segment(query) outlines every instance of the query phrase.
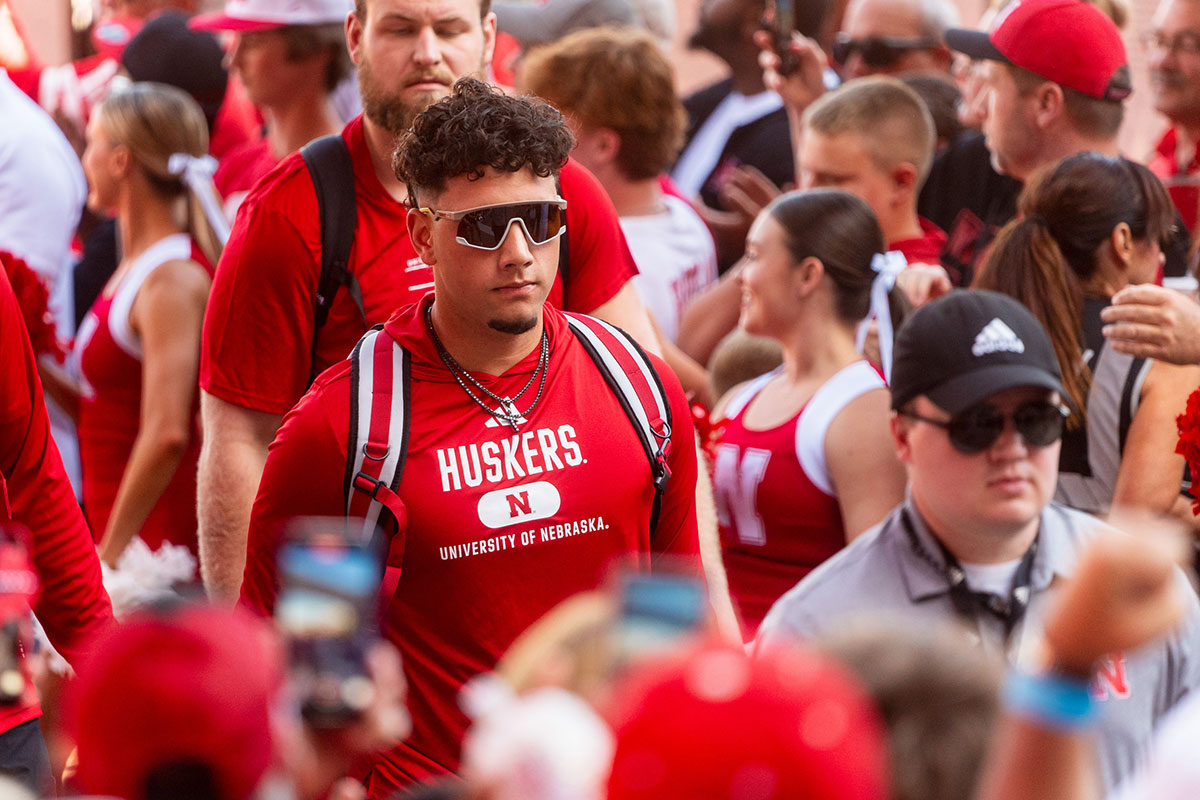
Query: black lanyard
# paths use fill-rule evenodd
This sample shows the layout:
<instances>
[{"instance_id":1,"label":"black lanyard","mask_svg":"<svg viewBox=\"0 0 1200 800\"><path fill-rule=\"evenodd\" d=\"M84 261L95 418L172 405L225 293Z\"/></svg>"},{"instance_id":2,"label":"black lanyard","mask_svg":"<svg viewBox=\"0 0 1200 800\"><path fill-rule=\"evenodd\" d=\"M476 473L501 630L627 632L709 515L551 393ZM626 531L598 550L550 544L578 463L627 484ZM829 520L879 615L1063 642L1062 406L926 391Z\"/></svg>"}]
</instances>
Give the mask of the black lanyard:
<instances>
[{"instance_id":1,"label":"black lanyard","mask_svg":"<svg viewBox=\"0 0 1200 800\"><path fill-rule=\"evenodd\" d=\"M915 554L945 577L949 585L949 594L956 613L974 622L980 612L990 614L1000 620L1004 626L1006 645L1013 631L1023 618L1029 602L1033 565L1038 547L1040 531L1024 554L1014 574L1008 598L987 592L974 591L968 585L965 572L957 558L934 536L944 560L938 562L921 542L912 523L907 509L902 509L900 517L911 547Z\"/></svg>"}]
</instances>

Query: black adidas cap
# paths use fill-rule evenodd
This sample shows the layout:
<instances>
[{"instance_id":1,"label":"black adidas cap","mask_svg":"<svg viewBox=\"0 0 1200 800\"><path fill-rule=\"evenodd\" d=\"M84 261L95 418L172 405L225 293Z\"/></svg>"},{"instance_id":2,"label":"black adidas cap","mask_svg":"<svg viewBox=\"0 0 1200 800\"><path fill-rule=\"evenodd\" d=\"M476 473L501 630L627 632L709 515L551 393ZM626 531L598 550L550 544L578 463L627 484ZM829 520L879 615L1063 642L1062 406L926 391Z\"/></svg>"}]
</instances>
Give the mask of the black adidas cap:
<instances>
[{"instance_id":1,"label":"black adidas cap","mask_svg":"<svg viewBox=\"0 0 1200 800\"><path fill-rule=\"evenodd\" d=\"M951 416L975 405L998 391L1019 386L1037 386L1063 393L1060 368L1049 337L1037 319L1019 301L999 293L980 290L955 290L917 310L901 327L896 338L891 376L892 408L899 409L922 393Z\"/></svg>"}]
</instances>

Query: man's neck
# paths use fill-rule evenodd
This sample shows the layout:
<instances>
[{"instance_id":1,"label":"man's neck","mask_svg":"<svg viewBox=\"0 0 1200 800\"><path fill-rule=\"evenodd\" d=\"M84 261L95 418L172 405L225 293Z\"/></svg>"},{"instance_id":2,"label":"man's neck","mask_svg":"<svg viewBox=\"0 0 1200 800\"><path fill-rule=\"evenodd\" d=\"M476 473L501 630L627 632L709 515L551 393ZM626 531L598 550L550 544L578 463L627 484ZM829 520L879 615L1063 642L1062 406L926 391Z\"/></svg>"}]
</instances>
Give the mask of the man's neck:
<instances>
[{"instance_id":1,"label":"man's neck","mask_svg":"<svg viewBox=\"0 0 1200 800\"><path fill-rule=\"evenodd\" d=\"M950 519L939 517L928 504L923 501L919 493L914 491L912 495L912 502L930 532L962 563L981 564L995 564L1013 561L1021 558L1032 544L1039 530L1041 515L1023 524L1007 526L997 524L985 526L956 523ZM947 491L946 487L939 487L939 491Z\"/></svg>"},{"instance_id":2,"label":"man's neck","mask_svg":"<svg viewBox=\"0 0 1200 800\"><path fill-rule=\"evenodd\" d=\"M407 200L407 188L395 175L392 165L392 158L397 139L390 132L375 124L364 113L363 126L366 143L376 175L384 188L395 200L402 203Z\"/></svg>"},{"instance_id":3,"label":"man's neck","mask_svg":"<svg viewBox=\"0 0 1200 800\"><path fill-rule=\"evenodd\" d=\"M758 62L758 51L755 45L752 49L724 55L723 57L730 67L732 72L733 89L745 96L751 96L756 95L766 90L763 82L762 69Z\"/></svg>"},{"instance_id":4,"label":"man's neck","mask_svg":"<svg viewBox=\"0 0 1200 800\"><path fill-rule=\"evenodd\" d=\"M272 152L280 158L299 149L309 142L319 137L340 132L342 125L328 97L319 92L284 105L264 109L268 139Z\"/></svg>"},{"instance_id":5,"label":"man's neck","mask_svg":"<svg viewBox=\"0 0 1200 800\"><path fill-rule=\"evenodd\" d=\"M657 178L642 180L630 180L618 175L612 174L605 176L601 182L612 201L619 217L636 216L647 216L661 213L666 210L661 189Z\"/></svg>"},{"instance_id":6,"label":"man's neck","mask_svg":"<svg viewBox=\"0 0 1200 800\"><path fill-rule=\"evenodd\" d=\"M897 210L894 214L880 216L879 220L885 241L889 244L896 242L921 238L924 234L914 205Z\"/></svg>"},{"instance_id":7,"label":"man's neck","mask_svg":"<svg viewBox=\"0 0 1200 800\"><path fill-rule=\"evenodd\" d=\"M540 345L544 322L544 312L539 312L536 325L528 331L517 335L502 333L482 325L477 318L462 318L446 307L435 302L430 312L431 321L437 338L445 349L461 367L471 372L493 375L501 375L522 361Z\"/></svg>"},{"instance_id":8,"label":"man's neck","mask_svg":"<svg viewBox=\"0 0 1200 800\"><path fill-rule=\"evenodd\" d=\"M1173 121L1176 137L1176 143L1174 157L1180 171L1186 171L1194 159L1196 154L1197 145L1200 141L1200 121Z\"/></svg>"},{"instance_id":9,"label":"man's neck","mask_svg":"<svg viewBox=\"0 0 1200 800\"><path fill-rule=\"evenodd\" d=\"M1061 135L1049 140L1038 163L1019 179L1027 182L1037 170L1046 165L1056 163L1070 156L1089 151L1112 157L1121 156L1116 137L1093 138L1082 135L1072 129L1064 129Z\"/></svg>"}]
</instances>

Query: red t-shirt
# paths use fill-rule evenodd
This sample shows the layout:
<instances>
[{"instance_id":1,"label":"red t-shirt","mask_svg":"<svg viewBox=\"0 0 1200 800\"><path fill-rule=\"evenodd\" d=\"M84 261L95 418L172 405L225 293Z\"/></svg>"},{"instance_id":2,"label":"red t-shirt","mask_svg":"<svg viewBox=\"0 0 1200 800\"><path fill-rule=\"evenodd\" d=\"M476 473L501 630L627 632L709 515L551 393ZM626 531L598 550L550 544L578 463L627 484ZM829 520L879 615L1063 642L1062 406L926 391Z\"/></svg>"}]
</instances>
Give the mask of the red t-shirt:
<instances>
[{"instance_id":1,"label":"red t-shirt","mask_svg":"<svg viewBox=\"0 0 1200 800\"><path fill-rule=\"evenodd\" d=\"M1195 234L1200 213L1200 146L1192 155L1184 168L1180 167L1177 153L1178 137L1175 128L1170 128L1157 145L1154 155L1147 165L1162 181L1181 216L1189 233Z\"/></svg>"},{"instance_id":2,"label":"red t-shirt","mask_svg":"<svg viewBox=\"0 0 1200 800\"><path fill-rule=\"evenodd\" d=\"M933 223L923 218L919 218L922 235L915 238L895 241L888 243L888 249L900 251L910 264L922 264L939 265L941 253L947 242L947 234Z\"/></svg>"},{"instance_id":3,"label":"red t-shirt","mask_svg":"<svg viewBox=\"0 0 1200 800\"><path fill-rule=\"evenodd\" d=\"M271 149L269 141L265 138L259 138L245 142L232 149L222 158L213 178L215 187L225 200L228 210L230 197L236 194L244 196L256 183L270 172L280 160Z\"/></svg>"},{"instance_id":4,"label":"red t-shirt","mask_svg":"<svg viewBox=\"0 0 1200 800\"><path fill-rule=\"evenodd\" d=\"M0 523L22 525L31 531L32 560L40 582L40 596L34 608L52 643L69 662L78 665L92 638L112 621L111 605L101 582L101 572L93 541L76 500L50 433L40 380L17 302L4 270L0 270L0 399ZM30 689L23 703L0 709L0 733L41 715L35 694Z\"/></svg>"},{"instance_id":5,"label":"red t-shirt","mask_svg":"<svg viewBox=\"0 0 1200 800\"><path fill-rule=\"evenodd\" d=\"M207 310L202 345L200 387L226 402L259 411L282 415L300 398L310 378L315 295L320 274L320 227L315 191L301 155L289 155L255 187L243 203L217 270ZM432 271L417 256L408 239L405 221L407 209L388 194L375 174L359 116L342 131L353 160L358 219L349 265L361 288L368 326L383 322L397 309L418 299L433 287ZM611 298L637 271L621 231L613 205L594 176L570 160L560 174L563 196L568 202L569 265L564 297L561 269L548 302L566 310L590 312ZM345 358L365 329L347 291L338 291L318 340L317 365L321 370Z\"/></svg>"},{"instance_id":6,"label":"red t-shirt","mask_svg":"<svg viewBox=\"0 0 1200 800\"><path fill-rule=\"evenodd\" d=\"M563 599L603 583L613 560L628 556L643 569L654 565L653 553L672 553L695 559L698 549L694 496L697 461L688 406L676 378L659 360L654 361L670 401L674 424L669 464L671 471L655 533L648 531L653 492L648 459L619 402L559 312L547 306L544 314L550 345L548 376L541 400L518 432L498 423L465 394L441 362L424 327L423 310L431 298L397 312L384 329L411 351L410 436L399 494L405 505L407 521L403 542L391 545L391 566L401 570L384 627L401 652L408 682L413 734L374 764L367 785L371 798L388 796L392 788L458 768L460 739L468 722L455 703L459 688L468 679L491 668L519 634ZM350 407L349 362L343 362L323 374L285 419L270 450L251 519L242 601L260 612L271 613L276 593L275 557L281 526L296 515L341 515ZM474 375L500 396L520 390L538 362L538 348L503 376ZM535 493L554 510L508 525L504 498L520 488ZM535 384L517 404L523 412L537 390Z\"/></svg>"},{"instance_id":7,"label":"red t-shirt","mask_svg":"<svg viewBox=\"0 0 1200 800\"><path fill-rule=\"evenodd\" d=\"M844 521L824 460L825 434L829 424L848 402L864 392L885 386L880 374L864 360L845 367L824 384L794 417L765 431L745 427L744 410L776 373L772 372L753 381L730 401L713 460L713 486L729 588L741 615L745 638L751 641L773 602L846 544Z\"/></svg>"}]
</instances>

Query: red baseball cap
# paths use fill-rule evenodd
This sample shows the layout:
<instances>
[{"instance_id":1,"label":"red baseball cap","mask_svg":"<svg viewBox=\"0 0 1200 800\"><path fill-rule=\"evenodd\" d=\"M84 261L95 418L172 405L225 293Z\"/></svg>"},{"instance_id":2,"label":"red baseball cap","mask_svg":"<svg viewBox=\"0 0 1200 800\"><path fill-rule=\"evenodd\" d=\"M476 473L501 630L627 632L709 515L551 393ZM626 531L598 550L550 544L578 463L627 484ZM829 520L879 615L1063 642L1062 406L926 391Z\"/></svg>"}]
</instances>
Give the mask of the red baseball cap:
<instances>
[{"instance_id":1,"label":"red baseball cap","mask_svg":"<svg viewBox=\"0 0 1200 800\"><path fill-rule=\"evenodd\" d=\"M288 26L301 26L344 23L348 14L353 8L352 0L228 0L223 12L197 15L188 22L192 30L250 32L273 29Z\"/></svg>"},{"instance_id":2,"label":"red baseball cap","mask_svg":"<svg viewBox=\"0 0 1200 800\"><path fill-rule=\"evenodd\" d=\"M1125 99L1133 91L1124 43L1119 30L1112 20L1095 6L1083 0L1014 0L998 14L990 32L955 28L945 31L946 45L973 58L999 61L1021 67L1062 86L1092 97L1116 102Z\"/></svg>"},{"instance_id":3,"label":"red baseball cap","mask_svg":"<svg viewBox=\"0 0 1200 800\"><path fill-rule=\"evenodd\" d=\"M742 650L723 645L708 645L642 668L618 691L610 715L617 739L609 786L608 800L714 800L792 798L811 800L883 800L890 795L884 730L873 704L848 672L828 658L811 651L773 650L751 661Z\"/></svg>"},{"instance_id":4,"label":"red baseball cap","mask_svg":"<svg viewBox=\"0 0 1200 800\"><path fill-rule=\"evenodd\" d=\"M173 762L199 762L210 767L222 799L243 800L251 796L273 757L268 713L281 679L280 653L270 632L262 622L241 611L198 606L134 619L99 638L72 689L69 720L78 750L78 783L83 792L143 800L146 777L157 767Z\"/></svg>"}]
</instances>

